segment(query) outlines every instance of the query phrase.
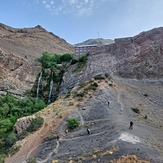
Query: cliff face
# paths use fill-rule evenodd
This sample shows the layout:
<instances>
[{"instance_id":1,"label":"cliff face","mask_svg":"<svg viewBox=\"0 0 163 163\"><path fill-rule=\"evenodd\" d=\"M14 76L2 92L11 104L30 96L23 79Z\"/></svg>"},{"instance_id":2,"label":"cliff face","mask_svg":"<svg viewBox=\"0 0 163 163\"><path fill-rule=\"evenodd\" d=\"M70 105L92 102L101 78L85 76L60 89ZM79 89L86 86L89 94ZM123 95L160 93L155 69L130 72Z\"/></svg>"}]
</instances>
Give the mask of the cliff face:
<instances>
[{"instance_id":1,"label":"cliff face","mask_svg":"<svg viewBox=\"0 0 163 163\"><path fill-rule=\"evenodd\" d=\"M11 53L5 53L5 52L1 50L0 53L0 89L1 93L4 93L8 91L13 93L17 95L21 95L27 90L31 88L35 80L37 75L41 69L41 67L39 63L35 62L31 63L26 60L23 58L18 56Z\"/></svg>"},{"instance_id":2,"label":"cliff face","mask_svg":"<svg viewBox=\"0 0 163 163\"><path fill-rule=\"evenodd\" d=\"M149 31L141 33L134 37L118 39L115 39L115 43L101 47L98 50L97 54L89 57L86 67L80 72L75 72L75 66L66 73L64 77L64 81L62 84L62 93L67 92L72 88L79 83L89 80L96 75L101 74L114 74L119 76L128 78L145 79L159 79L163 78L163 28L157 28Z\"/></svg>"},{"instance_id":3,"label":"cliff face","mask_svg":"<svg viewBox=\"0 0 163 163\"><path fill-rule=\"evenodd\" d=\"M113 54L116 58L117 62L116 67L117 71L116 73L121 76L123 77L132 78L162 78L163 76L163 28L158 28L150 31L141 33L135 37L123 39L119 39L115 40L115 44L112 45L112 50L110 46L105 52Z\"/></svg>"},{"instance_id":4,"label":"cliff face","mask_svg":"<svg viewBox=\"0 0 163 163\"><path fill-rule=\"evenodd\" d=\"M64 40L53 34L47 31L40 26L37 26L33 28L28 28L18 29L7 26L3 24L0 24L0 95L8 91L16 94L21 95L26 91L24 90L30 89L34 83L37 76L41 69L41 65L37 62L36 63L36 58L42 55L42 53L46 51L50 53L62 54L67 53L73 53L73 46L69 44Z\"/></svg>"}]
</instances>

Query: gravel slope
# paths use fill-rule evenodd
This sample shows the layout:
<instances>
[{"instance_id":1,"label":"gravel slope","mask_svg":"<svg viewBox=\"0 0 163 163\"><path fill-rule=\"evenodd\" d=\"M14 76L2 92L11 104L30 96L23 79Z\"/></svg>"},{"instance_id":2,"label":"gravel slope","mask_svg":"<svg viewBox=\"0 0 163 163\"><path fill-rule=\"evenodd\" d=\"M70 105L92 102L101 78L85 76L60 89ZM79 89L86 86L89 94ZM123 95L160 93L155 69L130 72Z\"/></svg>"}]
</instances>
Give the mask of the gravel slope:
<instances>
[{"instance_id":1,"label":"gravel slope","mask_svg":"<svg viewBox=\"0 0 163 163\"><path fill-rule=\"evenodd\" d=\"M41 163L46 162L51 162L55 160L59 162L76 162L80 161L85 162L108 162L111 160L116 159L123 155L134 154L145 160L155 163L161 163L163 160L163 140L162 136L163 130L163 83L162 81L131 80L116 78L113 81L113 86L109 86L110 81L104 82L105 81L99 83L100 86L91 98L69 116L80 119L80 127L72 132L65 134L66 124L65 119L58 129L60 136L60 140L56 142L56 139L43 143L32 157L36 157L36 160ZM130 121L134 122L133 130L129 130L129 126ZM131 108L136 108L140 110L139 114L135 113ZM87 136L86 128L90 127L91 134ZM145 115L147 115L147 119L145 119ZM108 107L108 101L110 102Z\"/></svg>"}]
</instances>

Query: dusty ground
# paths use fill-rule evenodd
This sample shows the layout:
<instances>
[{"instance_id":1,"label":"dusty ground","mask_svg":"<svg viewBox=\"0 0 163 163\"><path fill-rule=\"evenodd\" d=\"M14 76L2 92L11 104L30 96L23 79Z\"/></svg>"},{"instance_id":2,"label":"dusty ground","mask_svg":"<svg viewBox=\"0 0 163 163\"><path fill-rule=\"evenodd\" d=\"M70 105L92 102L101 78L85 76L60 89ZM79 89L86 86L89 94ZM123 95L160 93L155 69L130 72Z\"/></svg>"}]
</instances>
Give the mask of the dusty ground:
<instances>
[{"instance_id":1,"label":"dusty ground","mask_svg":"<svg viewBox=\"0 0 163 163\"><path fill-rule=\"evenodd\" d=\"M111 162L115 162L119 163L126 162L134 163L135 160L141 162L140 160L144 160L155 163L163 163L163 139L162 135L163 131L163 82L149 81L127 80L115 78L113 81L113 86L109 86L110 81L105 81L98 83L99 85L98 90L91 96L86 96L82 102L76 102L74 98L70 97L66 99L60 99L40 113L45 119L46 123L39 131L28 137L24 140L24 145L17 154L7 159L5 163L21 163L30 158L36 158L38 163L55 162L63 163L68 162L100 162L104 163ZM80 127L77 129L66 134L65 132L66 126L66 117L75 117L79 119L80 123ZM44 137L51 132L52 138L42 143ZM55 138L55 131L59 132L60 138L58 142ZM128 129L130 121L134 122L133 130ZM137 108L141 111L139 114L135 113L131 108ZM86 128L89 127L91 134L87 136ZM144 118L147 114L147 119ZM110 103L108 106L108 100Z\"/></svg>"}]
</instances>

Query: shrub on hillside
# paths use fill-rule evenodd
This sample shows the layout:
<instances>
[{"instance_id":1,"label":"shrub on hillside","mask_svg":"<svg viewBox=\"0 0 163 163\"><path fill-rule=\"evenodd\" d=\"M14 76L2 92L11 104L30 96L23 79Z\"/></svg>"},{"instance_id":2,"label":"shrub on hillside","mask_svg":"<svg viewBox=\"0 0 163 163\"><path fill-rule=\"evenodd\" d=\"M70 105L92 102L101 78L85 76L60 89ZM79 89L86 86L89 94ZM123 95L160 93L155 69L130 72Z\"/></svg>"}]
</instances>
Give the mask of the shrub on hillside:
<instances>
[{"instance_id":1,"label":"shrub on hillside","mask_svg":"<svg viewBox=\"0 0 163 163\"><path fill-rule=\"evenodd\" d=\"M30 125L27 129L28 132L33 132L38 130L42 125L44 121L42 117L35 117L37 118L33 119Z\"/></svg>"},{"instance_id":2,"label":"shrub on hillside","mask_svg":"<svg viewBox=\"0 0 163 163\"><path fill-rule=\"evenodd\" d=\"M68 124L68 128L70 129L74 129L78 127L79 125L79 123L77 119L75 118L70 118L67 120Z\"/></svg>"},{"instance_id":3,"label":"shrub on hillside","mask_svg":"<svg viewBox=\"0 0 163 163\"><path fill-rule=\"evenodd\" d=\"M86 63L87 59L88 59L86 54L82 55L81 55L78 60L79 63L84 63L82 64Z\"/></svg>"},{"instance_id":4,"label":"shrub on hillside","mask_svg":"<svg viewBox=\"0 0 163 163\"><path fill-rule=\"evenodd\" d=\"M71 64L72 65L78 62L78 60L76 59L72 59Z\"/></svg>"},{"instance_id":5,"label":"shrub on hillside","mask_svg":"<svg viewBox=\"0 0 163 163\"><path fill-rule=\"evenodd\" d=\"M68 62L72 60L73 58L74 57L70 54L63 54L62 56L61 54L60 61L63 62Z\"/></svg>"},{"instance_id":6,"label":"shrub on hillside","mask_svg":"<svg viewBox=\"0 0 163 163\"><path fill-rule=\"evenodd\" d=\"M91 84L91 86L98 87L98 84L95 82Z\"/></svg>"}]
</instances>

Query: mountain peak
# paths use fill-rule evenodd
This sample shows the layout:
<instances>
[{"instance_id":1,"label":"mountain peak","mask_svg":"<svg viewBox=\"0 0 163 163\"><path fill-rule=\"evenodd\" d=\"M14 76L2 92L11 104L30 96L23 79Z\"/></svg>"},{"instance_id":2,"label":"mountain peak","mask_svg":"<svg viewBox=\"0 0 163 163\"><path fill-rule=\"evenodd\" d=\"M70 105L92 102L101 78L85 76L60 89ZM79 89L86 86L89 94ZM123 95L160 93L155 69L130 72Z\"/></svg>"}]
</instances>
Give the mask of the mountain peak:
<instances>
[{"instance_id":1,"label":"mountain peak","mask_svg":"<svg viewBox=\"0 0 163 163\"><path fill-rule=\"evenodd\" d=\"M114 41L110 39L96 38L98 39L89 39L80 43L75 44L75 46L86 45L98 44L103 45L114 43Z\"/></svg>"}]
</instances>

